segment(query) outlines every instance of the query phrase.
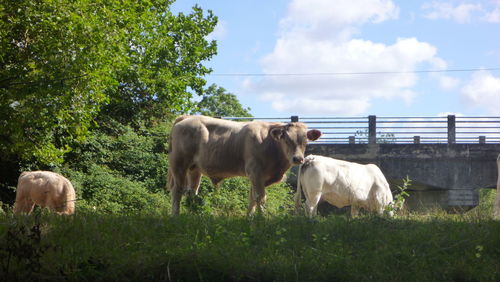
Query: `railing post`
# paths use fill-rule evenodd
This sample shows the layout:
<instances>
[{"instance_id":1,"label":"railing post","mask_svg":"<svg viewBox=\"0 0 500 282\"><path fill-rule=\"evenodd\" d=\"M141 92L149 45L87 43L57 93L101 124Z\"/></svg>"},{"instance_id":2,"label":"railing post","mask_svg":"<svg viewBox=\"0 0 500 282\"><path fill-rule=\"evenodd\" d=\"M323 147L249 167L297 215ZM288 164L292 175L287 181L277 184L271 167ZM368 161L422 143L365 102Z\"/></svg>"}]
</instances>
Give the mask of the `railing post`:
<instances>
[{"instance_id":1,"label":"railing post","mask_svg":"<svg viewBox=\"0 0 500 282\"><path fill-rule=\"evenodd\" d=\"M456 119L455 115L448 115L448 144L455 144L456 142Z\"/></svg>"},{"instance_id":2,"label":"railing post","mask_svg":"<svg viewBox=\"0 0 500 282\"><path fill-rule=\"evenodd\" d=\"M479 144L486 144L486 136L479 136Z\"/></svg>"},{"instance_id":3,"label":"railing post","mask_svg":"<svg viewBox=\"0 0 500 282\"><path fill-rule=\"evenodd\" d=\"M355 136L349 136L349 144L355 144Z\"/></svg>"},{"instance_id":4,"label":"railing post","mask_svg":"<svg viewBox=\"0 0 500 282\"><path fill-rule=\"evenodd\" d=\"M421 140L420 136L414 136L413 140L414 138L414 144L420 144L420 138Z\"/></svg>"},{"instance_id":5,"label":"railing post","mask_svg":"<svg viewBox=\"0 0 500 282\"><path fill-rule=\"evenodd\" d=\"M376 117L375 115L371 115L369 116L368 117L368 139L368 143L371 144L375 144L376 142Z\"/></svg>"},{"instance_id":6,"label":"railing post","mask_svg":"<svg viewBox=\"0 0 500 282\"><path fill-rule=\"evenodd\" d=\"M297 116L291 116L291 122L298 122L299 121L299 117Z\"/></svg>"}]
</instances>

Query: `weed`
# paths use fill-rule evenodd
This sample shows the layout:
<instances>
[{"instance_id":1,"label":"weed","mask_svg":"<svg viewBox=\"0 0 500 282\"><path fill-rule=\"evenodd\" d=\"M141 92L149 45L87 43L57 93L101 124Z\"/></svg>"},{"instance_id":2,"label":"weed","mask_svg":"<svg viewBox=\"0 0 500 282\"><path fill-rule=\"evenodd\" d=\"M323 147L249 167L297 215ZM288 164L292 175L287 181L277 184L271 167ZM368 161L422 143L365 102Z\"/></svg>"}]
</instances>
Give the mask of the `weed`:
<instances>
[{"instance_id":1,"label":"weed","mask_svg":"<svg viewBox=\"0 0 500 282\"><path fill-rule=\"evenodd\" d=\"M37 209L33 214L33 218L25 218L19 217L11 223L0 242L0 267L3 277L10 279L30 279L37 276L40 272L42 265L41 260L45 253L51 246L42 243L41 220L42 209ZM32 220L32 223L25 223L24 220Z\"/></svg>"},{"instance_id":2,"label":"weed","mask_svg":"<svg viewBox=\"0 0 500 282\"><path fill-rule=\"evenodd\" d=\"M392 204L387 206L385 210L387 212L391 213L391 212L396 214L398 213L402 213L404 208L405 202L407 197L409 197L409 193L406 191L410 188L412 180L407 176L403 179L403 183L402 185L398 185L397 188L398 189L397 193L394 197L393 203Z\"/></svg>"}]
</instances>

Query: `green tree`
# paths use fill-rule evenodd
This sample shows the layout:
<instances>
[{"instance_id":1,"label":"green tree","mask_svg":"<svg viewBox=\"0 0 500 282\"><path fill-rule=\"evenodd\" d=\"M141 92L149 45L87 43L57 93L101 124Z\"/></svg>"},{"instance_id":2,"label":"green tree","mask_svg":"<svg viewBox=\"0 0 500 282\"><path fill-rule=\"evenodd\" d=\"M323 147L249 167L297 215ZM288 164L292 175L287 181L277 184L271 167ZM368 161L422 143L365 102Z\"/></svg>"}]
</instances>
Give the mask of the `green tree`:
<instances>
[{"instance_id":1,"label":"green tree","mask_svg":"<svg viewBox=\"0 0 500 282\"><path fill-rule=\"evenodd\" d=\"M250 108L245 108L241 105L239 101L235 95L226 91L223 87L219 87L215 84L211 84L205 91L202 99L197 105L197 113L209 116L223 116L246 117L253 117L250 113Z\"/></svg>"},{"instance_id":2,"label":"green tree","mask_svg":"<svg viewBox=\"0 0 500 282\"><path fill-rule=\"evenodd\" d=\"M169 10L173 0L134 1L130 0L3 0L0 4L0 151L2 161L8 160L14 163L21 161L36 166L56 165L62 162L65 154L84 140L100 111L122 122L135 122L188 111L193 94L202 95L205 80L201 77L210 72L202 63L216 54L216 43L207 41L206 37L216 25L217 19L210 11L205 16L201 8L195 6L190 14L174 14Z\"/></svg>"}]
</instances>

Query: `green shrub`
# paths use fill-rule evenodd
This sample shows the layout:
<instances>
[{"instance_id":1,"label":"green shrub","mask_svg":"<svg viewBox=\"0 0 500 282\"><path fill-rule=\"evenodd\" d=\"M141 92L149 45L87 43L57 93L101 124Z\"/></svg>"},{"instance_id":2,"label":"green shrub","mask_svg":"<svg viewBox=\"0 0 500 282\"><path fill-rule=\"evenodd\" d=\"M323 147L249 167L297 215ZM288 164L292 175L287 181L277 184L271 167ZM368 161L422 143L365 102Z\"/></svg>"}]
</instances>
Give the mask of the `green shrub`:
<instances>
[{"instance_id":1,"label":"green shrub","mask_svg":"<svg viewBox=\"0 0 500 282\"><path fill-rule=\"evenodd\" d=\"M166 144L168 131L168 124L158 124L147 129L130 127L112 120L101 121L100 127L78 148L69 156L65 166L58 170L71 180L77 192L77 211L95 211L107 213L117 213L128 214L140 212L163 212L170 207L169 198L164 191L167 168Z\"/></svg>"},{"instance_id":2,"label":"green shrub","mask_svg":"<svg viewBox=\"0 0 500 282\"><path fill-rule=\"evenodd\" d=\"M385 211L388 212L401 215L405 212L404 208L406 199L410 196L408 192L407 191L411 186L411 179L407 176L406 178L402 179L402 185L397 185L397 189L396 194L393 201L390 205L386 206Z\"/></svg>"},{"instance_id":3,"label":"green shrub","mask_svg":"<svg viewBox=\"0 0 500 282\"><path fill-rule=\"evenodd\" d=\"M92 165L87 173L84 173L76 171L66 170L66 174L71 180L77 192L77 211L93 211L103 213L114 213L127 214L147 212L162 212L170 206L169 201L164 192L150 192L142 183L124 178L114 172L108 168L96 165Z\"/></svg>"},{"instance_id":4,"label":"green shrub","mask_svg":"<svg viewBox=\"0 0 500 282\"><path fill-rule=\"evenodd\" d=\"M486 218L493 218L493 209L497 192L496 189L479 189L479 205L471 210L465 213L464 216L477 219L478 221L483 220Z\"/></svg>"},{"instance_id":5,"label":"green shrub","mask_svg":"<svg viewBox=\"0 0 500 282\"><path fill-rule=\"evenodd\" d=\"M207 177L202 177L199 193L197 196L186 197L185 201L182 202L186 212L200 214L220 215L229 216L246 216L249 201L249 195L251 184L249 180L245 177L237 177L226 179L216 189ZM289 185L285 182L272 185L266 188L267 199L265 207L266 207L265 213L268 215L282 215L288 213L291 209L292 199L293 195Z\"/></svg>"},{"instance_id":6,"label":"green shrub","mask_svg":"<svg viewBox=\"0 0 500 282\"><path fill-rule=\"evenodd\" d=\"M133 181L140 182L151 192L155 192L164 191L167 167L166 144L167 140L168 128L166 124L159 125L150 129L134 129L128 126L123 125L113 121L108 121L87 140L72 156L69 166L76 170L84 172L88 172L93 165L97 165L104 166L112 170L114 174Z\"/></svg>"}]
</instances>

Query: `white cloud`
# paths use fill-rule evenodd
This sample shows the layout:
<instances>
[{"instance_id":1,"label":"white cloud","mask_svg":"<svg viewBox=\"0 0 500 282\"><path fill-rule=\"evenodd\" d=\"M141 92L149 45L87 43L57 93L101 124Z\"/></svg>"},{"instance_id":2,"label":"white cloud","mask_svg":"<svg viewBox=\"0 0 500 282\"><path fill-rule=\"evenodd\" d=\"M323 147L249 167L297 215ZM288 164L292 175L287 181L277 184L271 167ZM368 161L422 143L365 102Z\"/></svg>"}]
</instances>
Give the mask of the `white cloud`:
<instances>
[{"instance_id":1,"label":"white cloud","mask_svg":"<svg viewBox=\"0 0 500 282\"><path fill-rule=\"evenodd\" d=\"M331 99L327 98L319 100L312 97L301 97L303 98L290 99L274 100L272 103L273 108L278 111L288 111L300 113L304 115L316 115L319 113L328 113L330 112L342 115L356 115L367 110L369 106L367 99Z\"/></svg>"},{"instance_id":2,"label":"white cloud","mask_svg":"<svg viewBox=\"0 0 500 282\"><path fill-rule=\"evenodd\" d=\"M423 64L433 65L442 59L436 57L437 49L431 45L413 38L399 38L391 45L353 38L356 29L362 24L371 23L375 24L390 19L398 18L399 10L391 1L377 0L352 1L346 0L331 1L326 0L295 0L290 4L287 15L282 22L280 35L272 52L261 59L261 66L264 74L282 74L299 73L303 74L334 73L344 73L335 75L266 76L260 79L247 80L245 86L253 93L258 93L261 100L270 102L275 110L283 112L327 114L349 114L354 115L367 112L374 98L399 99L410 104L416 95L411 89L418 80L417 73L411 73ZM394 72L395 70L402 73L368 74L365 72ZM365 73L356 75L347 73Z\"/></svg>"},{"instance_id":3,"label":"white cloud","mask_svg":"<svg viewBox=\"0 0 500 282\"><path fill-rule=\"evenodd\" d=\"M457 112L441 112L443 113L439 113L435 116L438 117L447 117L449 115L453 115L457 117L463 117L464 115L464 114ZM431 126L430 124L427 126Z\"/></svg>"},{"instance_id":4,"label":"white cloud","mask_svg":"<svg viewBox=\"0 0 500 282\"><path fill-rule=\"evenodd\" d=\"M290 31L294 32L306 30L308 35L315 36L327 36L340 29L345 33L351 33L353 29L345 29L346 26L354 26L363 24L368 22L379 23L389 19L394 19L398 17L399 13L399 9L389 0L356 0L358 1L344 0L329 1L321 0L295 0L289 5L288 14L281 22L282 30L286 32Z\"/></svg>"},{"instance_id":5,"label":"white cloud","mask_svg":"<svg viewBox=\"0 0 500 282\"><path fill-rule=\"evenodd\" d=\"M425 10L424 17L434 20L442 19L451 20L462 24L471 22L477 20L479 20L490 23L500 23L500 1L475 1L463 2L459 4L454 3L451 1L446 2L440 1L435 1L424 3L421 8Z\"/></svg>"},{"instance_id":6,"label":"white cloud","mask_svg":"<svg viewBox=\"0 0 500 282\"><path fill-rule=\"evenodd\" d=\"M497 115L500 114L500 77L493 76L490 72L486 71L478 71L473 74L471 79L461 90L462 97L466 105L479 108L485 109L491 114Z\"/></svg>"},{"instance_id":7,"label":"white cloud","mask_svg":"<svg viewBox=\"0 0 500 282\"><path fill-rule=\"evenodd\" d=\"M430 74L431 77L437 80L440 87L441 88L445 90L452 90L456 88L460 84L460 80L456 78L447 75L443 72L435 72ZM430 62L432 66L432 70L437 71L442 71L447 69L448 67L447 63L442 59L440 58L435 57L430 60Z\"/></svg>"},{"instance_id":8,"label":"white cloud","mask_svg":"<svg viewBox=\"0 0 500 282\"><path fill-rule=\"evenodd\" d=\"M442 89L449 90L455 89L460 83L460 80L456 78L451 77L451 76L442 75L440 76L439 77L439 84Z\"/></svg>"},{"instance_id":9,"label":"white cloud","mask_svg":"<svg viewBox=\"0 0 500 282\"><path fill-rule=\"evenodd\" d=\"M430 3L425 3L421 8L428 11L424 16L424 17L435 20L438 19L450 19L455 21L459 23L467 23L471 22L474 13L482 10L482 4L473 4L463 3L455 6L451 3L447 2L440 2L434 1Z\"/></svg>"},{"instance_id":10,"label":"white cloud","mask_svg":"<svg viewBox=\"0 0 500 282\"><path fill-rule=\"evenodd\" d=\"M488 12L484 15L482 19L487 22L492 23L500 23L500 4L496 4L499 5L492 10L493 11Z\"/></svg>"},{"instance_id":11,"label":"white cloud","mask_svg":"<svg viewBox=\"0 0 500 282\"><path fill-rule=\"evenodd\" d=\"M227 34L227 24L225 21L219 20L216 25L214 29L207 37L208 40L220 40L225 38Z\"/></svg>"}]
</instances>

